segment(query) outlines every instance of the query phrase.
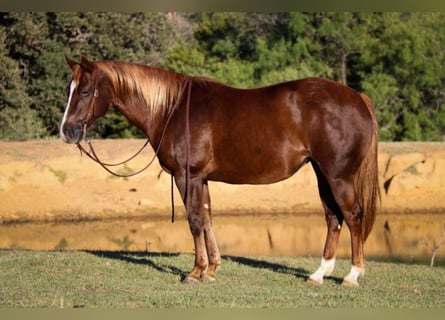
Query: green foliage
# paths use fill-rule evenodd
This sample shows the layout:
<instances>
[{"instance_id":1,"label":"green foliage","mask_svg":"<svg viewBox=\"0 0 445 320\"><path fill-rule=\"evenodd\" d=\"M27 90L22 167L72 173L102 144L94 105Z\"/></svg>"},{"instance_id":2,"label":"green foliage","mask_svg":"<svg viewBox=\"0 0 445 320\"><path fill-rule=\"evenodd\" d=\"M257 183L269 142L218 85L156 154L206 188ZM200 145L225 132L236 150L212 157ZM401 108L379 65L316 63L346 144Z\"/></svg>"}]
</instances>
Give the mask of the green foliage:
<instances>
[{"instance_id":1,"label":"green foliage","mask_svg":"<svg viewBox=\"0 0 445 320\"><path fill-rule=\"evenodd\" d=\"M373 73L363 76L362 86L364 91L371 97L372 97L380 126L380 139L385 140L392 140L400 129L399 121L400 123L400 115L399 104L395 104L398 100L397 94L399 89L398 88L396 79L390 75L383 73Z\"/></svg>"},{"instance_id":2,"label":"green foliage","mask_svg":"<svg viewBox=\"0 0 445 320\"><path fill-rule=\"evenodd\" d=\"M18 61L8 56L8 51L5 43L7 36L4 29L0 29L0 64L3 66L0 69L0 140L25 140L42 137L45 134L42 122L37 117L37 112L29 107L31 103L31 99L26 92L26 83L23 79Z\"/></svg>"},{"instance_id":3,"label":"green foliage","mask_svg":"<svg viewBox=\"0 0 445 320\"><path fill-rule=\"evenodd\" d=\"M308 76L330 76L330 67L314 57L311 52L316 47L309 36L312 29L306 29L310 19L305 15L300 13L262 14L248 13L203 13L194 17L196 24L192 41L188 43L179 43L172 51L166 65L168 68L182 72L210 76L232 85L242 87L250 87L269 84Z\"/></svg>"},{"instance_id":4,"label":"green foliage","mask_svg":"<svg viewBox=\"0 0 445 320\"><path fill-rule=\"evenodd\" d=\"M375 103L380 129L380 139L397 141L412 140L442 141L445 134L445 32L445 13L379 13L325 12L307 13L295 12L273 13L234 12L178 13L154 13L9 12L0 14L0 61L3 67L0 71L0 140L21 140L57 136L59 123L66 103L66 88L71 73L63 58L65 54L78 59L83 54L94 60L113 59L151 64L188 74L208 76L237 87L254 87L309 76L321 76L340 81L369 95ZM118 113L114 112L101 119L88 134L93 136L114 138L139 137L143 135Z\"/></svg>"},{"instance_id":5,"label":"green foliage","mask_svg":"<svg viewBox=\"0 0 445 320\"><path fill-rule=\"evenodd\" d=\"M362 87L366 90L371 88L381 94L369 92L370 96L379 103L378 108L382 136L387 140L442 140L445 132L445 128L440 124L443 119L443 114L439 111L445 97L443 90L445 75L445 38L439 30L445 26L445 15L441 13L422 14L418 13L407 14L391 13L386 13L373 16L373 34L379 41L372 41L358 63L358 67L363 69L360 76L364 83ZM386 92L386 101L383 100Z\"/></svg>"},{"instance_id":6,"label":"green foliage","mask_svg":"<svg viewBox=\"0 0 445 320\"><path fill-rule=\"evenodd\" d=\"M77 58L83 53L92 59L118 59L146 63L161 64L170 43L176 34L166 15L154 13L141 14L101 13L73 13L69 12L53 13L3 13L0 17L0 27L1 45L0 59L15 67L1 71L21 75L14 78L9 74L0 75L2 79L8 78L12 84L4 89L3 80L0 89L0 122L1 126L0 139L23 140L45 136L54 136L58 134L58 128L66 102L66 88L71 73L64 59L64 54ZM104 119L98 127L105 129L99 133L97 129L91 134L107 137L124 137L141 135L124 119L117 120L115 115ZM18 95L10 86L21 88ZM14 97L14 102L8 97ZM18 122L19 126L13 124Z\"/></svg>"}]
</instances>

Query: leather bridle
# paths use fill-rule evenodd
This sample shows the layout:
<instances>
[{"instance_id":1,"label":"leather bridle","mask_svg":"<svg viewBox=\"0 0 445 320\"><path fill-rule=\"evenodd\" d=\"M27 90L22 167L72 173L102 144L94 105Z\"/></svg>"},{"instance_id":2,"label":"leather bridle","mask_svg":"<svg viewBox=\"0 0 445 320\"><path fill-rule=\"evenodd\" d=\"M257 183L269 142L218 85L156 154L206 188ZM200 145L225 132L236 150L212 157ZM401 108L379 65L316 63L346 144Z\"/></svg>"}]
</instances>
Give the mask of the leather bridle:
<instances>
[{"instance_id":1,"label":"leather bridle","mask_svg":"<svg viewBox=\"0 0 445 320\"><path fill-rule=\"evenodd\" d=\"M94 115L94 109L96 100L99 96L99 91L96 86L97 82L95 82L94 92L90 102L87 114L83 123L83 129L84 135L83 137L88 145L90 150L88 151L81 145L80 141L76 144L79 150L101 166L104 169L111 174L120 177L130 177L139 174L148 168L153 163L159 152L169 123L173 115L183 99L183 96L188 86L187 101L187 110L186 121L187 137L188 135L188 129L189 117L188 113L190 100L191 84L191 77L185 76L180 93L167 119L161 135L160 141L156 149L153 157L145 167L135 172L127 174L123 174L112 171L107 167L110 167L122 165L130 161L140 154L144 148L149 144L149 138L144 144L136 153L126 160L116 163L108 163L101 160L97 155L91 142L85 136L88 123ZM189 149L188 143L186 148Z\"/></svg>"},{"instance_id":2,"label":"leather bridle","mask_svg":"<svg viewBox=\"0 0 445 320\"><path fill-rule=\"evenodd\" d=\"M178 108L187 89L186 108L186 190L185 194L186 204L187 215L190 207L190 203L191 197L189 197L190 187L190 135L189 120L190 98L192 83L191 77L185 75L179 95L167 119L161 135L159 143L152 158L145 167L135 172L127 174L123 174L112 171L109 167L121 165L130 161L140 154L144 148L149 144L149 138L144 144L135 154L126 160L118 163L107 163L100 160L96 153L92 144L86 137L86 131L88 123L94 116L94 111L96 100L99 96L99 91L97 88L97 78L94 82L93 96L89 105L87 114L83 123L83 138L76 144L82 154L83 153L111 174L118 177L130 177L141 173L150 167L156 158L159 152L169 123L173 115ZM171 196L172 210L171 221L174 222L174 207L173 184L173 175L171 175ZM84 138L89 147L89 152L80 144Z\"/></svg>"},{"instance_id":3,"label":"leather bridle","mask_svg":"<svg viewBox=\"0 0 445 320\"><path fill-rule=\"evenodd\" d=\"M81 140L86 138L87 124L91 121L94 116L94 113L96 98L100 97L99 96L99 90L97 89L98 77L96 77L94 81L93 93L88 109L87 114L82 124L82 128L83 134L82 139L78 142L78 147Z\"/></svg>"}]
</instances>

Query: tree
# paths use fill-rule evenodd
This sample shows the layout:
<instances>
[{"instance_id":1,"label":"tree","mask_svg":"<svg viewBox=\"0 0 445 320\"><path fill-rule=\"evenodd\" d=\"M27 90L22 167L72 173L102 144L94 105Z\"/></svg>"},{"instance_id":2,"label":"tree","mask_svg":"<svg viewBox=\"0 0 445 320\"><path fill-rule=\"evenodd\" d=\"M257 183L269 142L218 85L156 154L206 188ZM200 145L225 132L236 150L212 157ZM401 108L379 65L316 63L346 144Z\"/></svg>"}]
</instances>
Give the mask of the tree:
<instances>
[{"instance_id":1,"label":"tree","mask_svg":"<svg viewBox=\"0 0 445 320\"><path fill-rule=\"evenodd\" d=\"M95 60L106 59L118 59L150 64L162 65L169 49L177 34L174 22L165 13L78 13L66 12L56 13L8 12L0 15L0 29L3 45L0 59L5 63L14 65L11 69L3 71L20 73L20 77L3 76L16 86L21 86L23 90L19 95L9 87L2 90L5 102L9 96L16 100L10 103L10 108L1 112L2 123L6 123L6 119L14 119L12 113L19 114L29 131L23 139L38 138L44 135L54 136L58 134L58 128L66 103L66 88L71 72L64 60L64 54L77 58L84 54ZM138 135L138 131L119 114L111 112L93 128L92 134L106 137L111 130L113 136L122 137ZM13 139L17 139L12 127L4 125L2 131ZM20 107L20 112L12 110ZM42 134L42 127L46 130Z\"/></svg>"},{"instance_id":2,"label":"tree","mask_svg":"<svg viewBox=\"0 0 445 320\"><path fill-rule=\"evenodd\" d=\"M4 29L0 27L0 65L3 65L0 69L0 140L25 140L42 137L45 133L42 122L38 117L36 111L29 108L31 101L26 92L26 84L22 77L23 73L20 69L19 62L7 56L8 51L5 45L6 39L6 33Z\"/></svg>"},{"instance_id":3,"label":"tree","mask_svg":"<svg viewBox=\"0 0 445 320\"><path fill-rule=\"evenodd\" d=\"M5 12L0 14L0 60L4 67L0 72L0 121L1 139L26 139L57 135L59 123L66 104L66 89L71 73L64 60L65 54L78 60L82 53L93 60L114 59L151 64L187 74L207 76L238 87L254 87L309 76L322 76L345 83L355 89L367 93L375 103L380 129L380 140L442 140L445 135L445 32L445 13L435 13L309 13L293 12L271 13L239 12L165 13ZM88 134L99 137L121 137L140 136L139 132L116 112L108 112Z\"/></svg>"},{"instance_id":4,"label":"tree","mask_svg":"<svg viewBox=\"0 0 445 320\"><path fill-rule=\"evenodd\" d=\"M200 14L194 17L195 26L192 40L185 43L179 43L172 51L166 65L174 70L186 73L206 75L239 87L251 87L289 80L310 75L329 76L330 68L324 63L315 59L311 52L318 48L309 38L312 31L307 15L300 13L279 13L273 14L251 13L224 13L218 12Z\"/></svg>"},{"instance_id":5,"label":"tree","mask_svg":"<svg viewBox=\"0 0 445 320\"><path fill-rule=\"evenodd\" d=\"M373 37L380 41L374 41L369 44L357 63L360 67L360 76L363 89L369 90L369 94L377 98L379 121L382 129L381 133L384 138L390 140L441 140L445 130L443 124L445 64L445 39L441 31L445 25L443 13L434 13L429 14L417 13L404 14L400 13L385 13L374 16L374 24Z\"/></svg>"},{"instance_id":6,"label":"tree","mask_svg":"<svg viewBox=\"0 0 445 320\"><path fill-rule=\"evenodd\" d=\"M354 70L349 61L352 55L358 55L362 54L366 47L371 42L376 40L369 36L368 29L370 21L369 14L346 12L334 13L315 13L313 22L316 30L315 36L321 47L323 57L334 70L333 76L343 84L348 85L348 74L353 78Z\"/></svg>"}]
</instances>

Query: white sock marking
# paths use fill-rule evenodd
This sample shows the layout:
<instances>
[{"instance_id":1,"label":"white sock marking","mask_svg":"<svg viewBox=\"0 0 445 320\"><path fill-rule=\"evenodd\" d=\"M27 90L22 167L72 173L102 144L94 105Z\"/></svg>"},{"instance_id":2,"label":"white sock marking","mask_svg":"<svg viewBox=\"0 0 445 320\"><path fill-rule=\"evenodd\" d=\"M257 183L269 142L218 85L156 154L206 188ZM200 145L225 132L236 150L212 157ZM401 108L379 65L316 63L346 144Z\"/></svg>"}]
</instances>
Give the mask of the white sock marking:
<instances>
[{"instance_id":1,"label":"white sock marking","mask_svg":"<svg viewBox=\"0 0 445 320\"><path fill-rule=\"evenodd\" d=\"M353 265L352 264L349 274L346 276L345 277L343 281L345 281L353 284L358 285L358 278L359 276L363 276L365 272L365 269L363 268L357 267Z\"/></svg>"},{"instance_id":2,"label":"white sock marking","mask_svg":"<svg viewBox=\"0 0 445 320\"><path fill-rule=\"evenodd\" d=\"M323 283L323 277L325 276L329 276L332 272L334 270L335 264L335 258L327 260L322 257L320 266L319 267L314 273L310 275L310 279L321 284Z\"/></svg>"}]
</instances>

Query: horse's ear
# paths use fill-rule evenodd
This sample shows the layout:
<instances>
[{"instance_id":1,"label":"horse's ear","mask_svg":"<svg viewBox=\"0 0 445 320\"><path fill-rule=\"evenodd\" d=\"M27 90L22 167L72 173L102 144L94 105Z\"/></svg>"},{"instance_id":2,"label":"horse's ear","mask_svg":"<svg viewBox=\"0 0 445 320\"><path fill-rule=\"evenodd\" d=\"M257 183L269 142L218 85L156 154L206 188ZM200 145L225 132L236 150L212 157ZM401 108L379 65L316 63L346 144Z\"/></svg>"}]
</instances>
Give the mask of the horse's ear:
<instances>
[{"instance_id":1,"label":"horse's ear","mask_svg":"<svg viewBox=\"0 0 445 320\"><path fill-rule=\"evenodd\" d=\"M71 59L66 55L65 54L65 59L69 66L70 66L71 70L73 70L75 66L79 64L80 63L78 63L75 61Z\"/></svg>"},{"instance_id":2,"label":"horse's ear","mask_svg":"<svg viewBox=\"0 0 445 320\"><path fill-rule=\"evenodd\" d=\"M86 71L91 73L93 71L94 67L93 62L89 61L86 57L82 55L81 58L81 65Z\"/></svg>"}]
</instances>

